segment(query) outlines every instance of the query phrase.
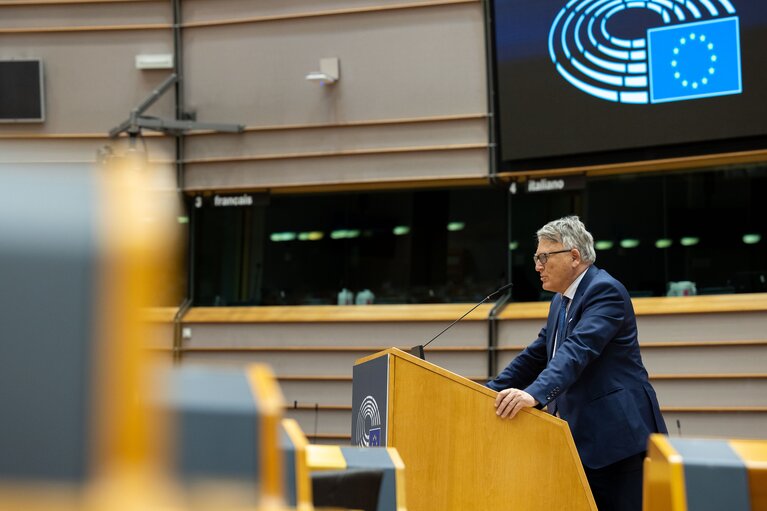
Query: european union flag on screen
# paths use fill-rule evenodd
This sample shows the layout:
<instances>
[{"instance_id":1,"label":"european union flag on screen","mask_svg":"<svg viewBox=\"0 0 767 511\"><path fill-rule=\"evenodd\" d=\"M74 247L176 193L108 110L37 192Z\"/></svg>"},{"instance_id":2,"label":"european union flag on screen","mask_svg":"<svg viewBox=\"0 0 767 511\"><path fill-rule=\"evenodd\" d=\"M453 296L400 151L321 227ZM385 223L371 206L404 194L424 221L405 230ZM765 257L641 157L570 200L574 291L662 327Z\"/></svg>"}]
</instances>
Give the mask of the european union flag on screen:
<instances>
[{"instance_id":1,"label":"european union flag on screen","mask_svg":"<svg viewBox=\"0 0 767 511\"><path fill-rule=\"evenodd\" d=\"M742 92L739 28L739 17L731 17L663 27L648 30L648 44L650 87L650 99L652 103L668 102L724 95L738 94Z\"/></svg>"},{"instance_id":2,"label":"european union flag on screen","mask_svg":"<svg viewBox=\"0 0 767 511\"><path fill-rule=\"evenodd\" d=\"M381 428L375 428L369 430L369 447L376 447L381 445Z\"/></svg>"}]
</instances>

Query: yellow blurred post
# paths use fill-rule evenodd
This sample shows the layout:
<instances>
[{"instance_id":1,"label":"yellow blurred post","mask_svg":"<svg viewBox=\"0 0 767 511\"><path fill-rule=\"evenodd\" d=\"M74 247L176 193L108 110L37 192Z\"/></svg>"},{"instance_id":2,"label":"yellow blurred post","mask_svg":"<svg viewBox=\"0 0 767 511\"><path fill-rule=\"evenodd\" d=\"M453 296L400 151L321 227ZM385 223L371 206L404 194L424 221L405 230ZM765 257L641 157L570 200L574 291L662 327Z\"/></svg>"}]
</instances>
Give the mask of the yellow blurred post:
<instances>
[{"instance_id":1,"label":"yellow blurred post","mask_svg":"<svg viewBox=\"0 0 767 511\"><path fill-rule=\"evenodd\" d=\"M142 156L130 154L124 158L113 160L97 177L102 190L100 208L102 212L99 235L101 256L98 271L99 297L96 331L97 347L94 381L98 382L96 400L94 460L98 473L105 475L148 470L153 473L159 471L164 429L158 422L158 417L150 417L143 394L149 380L147 359L143 344L151 333L141 311L151 303L153 291L158 285L160 268L175 257L173 222L177 216L169 199L151 185L163 169L150 167Z\"/></svg>"},{"instance_id":2,"label":"yellow blurred post","mask_svg":"<svg viewBox=\"0 0 767 511\"><path fill-rule=\"evenodd\" d=\"M761 440L730 440L729 444L734 451L738 454L743 461L748 471L750 498L752 510L767 510L767 441Z\"/></svg>"},{"instance_id":3,"label":"yellow blurred post","mask_svg":"<svg viewBox=\"0 0 767 511\"><path fill-rule=\"evenodd\" d=\"M261 492L260 505L267 510L276 507L281 508L284 504L283 475L283 462L280 448L279 435L284 404L284 398L273 374L268 367L261 365L253 365L248 370L248 376L253 394L256 398L261 416L261 438L257 440L261 469Z\"/></svg>"},{"instance_id":4,"label":"yellow blurred post","mask_svg":"<svg viewBox=\"0 0 767 511\"><path fill-rule=\"evenodd\" d=\"M15 224L0 223L0 236L5 240L0 252L4 262L2 279L7 290L17 299L13 309L4 308L2 323L9 329L5 364L26 369L28 383L19 382L0 399L0 407L10 428L5 440L16 458L0 468L0 509L148 509L168 502L168 472L161 467L162 424L148 413L143 397L148 380L141 346L146 332L138 314L148 302L157 279L156 269L173 256L176 249L172 226L177 217L174 186L172 196L158 197L156 184L163 168L147 168L142 158L113 160L108 168L95 169L88 165L35 165L2 171L0 184L15 196L4 204L0 216L15 219Z\"/></svg>"},{"instance_id":5,"label":"yellow blurred post","mask_svg":"<svg viewBox=\"0 0 767 511\"><path fill-rule=\"evenodd\" d=\"M681 456L677 453L668 441L668 437L657 434L650 437L647 456L644 463L643 504L643 511L683 511L687 509L684 481L684 476Z\"/></svg>"},{"instance_id":6,"label":"yellow blurred post","mask_svg":"<svg viewBox=\"0 0 767 511\"><path fill-rule=\"evenodd\" d=\"M306 436L295 419L288 419L286 418L282 420L282 426L292 446L294 453L293 465L294 469L293 477L295 482L296 502L296 507L298 511L308 511L313 509L312 488L307 458L307 452L309 445ZM292 465L285 460L284 460L288 466Z\"/></svg>"}]
</instances>

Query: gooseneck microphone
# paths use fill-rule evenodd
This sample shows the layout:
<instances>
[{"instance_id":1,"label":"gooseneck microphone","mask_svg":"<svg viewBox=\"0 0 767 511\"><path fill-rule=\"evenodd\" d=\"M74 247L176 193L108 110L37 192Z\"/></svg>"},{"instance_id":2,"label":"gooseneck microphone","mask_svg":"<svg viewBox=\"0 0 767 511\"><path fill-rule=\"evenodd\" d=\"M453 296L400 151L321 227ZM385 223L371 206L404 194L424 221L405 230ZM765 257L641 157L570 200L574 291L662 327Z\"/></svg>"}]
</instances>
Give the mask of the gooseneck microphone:
<instances>
[{"instance_id":1,"label":"gooseneck microphone","mask_svg":"<svg viewBox=\"0 0 767 511\"><path fill-rule=\"evenodd\" d=\"M478 307L494 296L512 287L513 283L508 283L487 296L460 317L454 321L425 344L415 346L410 349L410 353L415 356L424 360L425 361L424 348L464 318Z\"/></svg>"}]
</instances>

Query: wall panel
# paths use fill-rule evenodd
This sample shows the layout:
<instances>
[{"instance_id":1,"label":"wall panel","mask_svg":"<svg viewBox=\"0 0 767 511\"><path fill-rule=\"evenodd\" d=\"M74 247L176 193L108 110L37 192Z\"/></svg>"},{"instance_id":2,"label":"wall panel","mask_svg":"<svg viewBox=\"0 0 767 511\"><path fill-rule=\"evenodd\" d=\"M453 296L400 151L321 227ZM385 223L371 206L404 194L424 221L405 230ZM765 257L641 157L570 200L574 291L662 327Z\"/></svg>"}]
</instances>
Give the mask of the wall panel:
<instances>
[{"instance_id":1,"label":"wall panel","mask_svg":"<svg viewBox=\"0 0 767 511\"><path fill-rule=\"evenodd\" d=\"M421 6L429 7L440 4L459 3L479 3L479 0L448 0L444 1L424 0L324 0L309 2L305 0L282 0L278 2L255 2L251 0L184 0L185 23L200 23L247 18L263 18L295 16L323 13L332 16L334 12L358 9L383 9L406 6L410 7Z\"/></svg>"},{"instance_id":2,"label":"wall panel","mask_svg":"<svg viewBox=\"0 0 767 511\"><path fill-rule=\"evenodd\" d=\"M385 348L395 346L411 346L425 343L449 325L451 321L439 322L404 322L317 323L201 323L185 324L185 328L189 330L190 338L184 340L184 348L221 347L238 347L343 346L365 346ZM432 347L465 346L484 346L487 341L487 324L482 321L462 321L446 332L433 343Z\"/></svg>"},{"instance_id":3,"label":"wall panel","mask_svg":"<svg viewBox=\"0 0 767 511\"><path fill-rule=\"evenodd\" d=\"M652 381L654 387L659 397L661 406L677 407L681 406L690 407L717 407L758 406L767 407L767 377L761 378L698 379L656 379Z\"/></svg>"},{"instance_id":4,"label":"wall panel","mask_svg":"<svg viewBox=\"0 0 767 511\"><path fill-rule=\"evenodd\" d=\"M224 163L204 163L187 165L185 187L188 191L211 190L235 190L239 188L265 188L346 183L372 183L386 181L401 181L425 179L464 178L479 178L486 174L487 152L483 149L416 152L367 155L355 155Z\"/></svg>"},{"instance_id":5,"label":"wall panel","mask_svg":"<svg viewBox=\"0 0 767 511\"><path fill-rule=\"evenodd\" d=\"M23 138L23 136L5 137L0 134L0 163L18 163L25 162L46 163L67 163L80 162L89 163L97 161L99 155L103 155L105 146L109 146L113 154L124 154L128 147L127 137L123 137L116 141L111 140L107 137L60 138L43 136ZM169 137L146 137L143 143L138 140L137 147L143 151L145 142L150 161L159 162L172 162L174 158L174 140Z\"/></svg>"},{"instance_id":6,"label":"wall panel","mask_svg":"<svg viewBox=\"0 0 767 511\"><path fill-rule=\"evenodd\" d=\"M172 53L171 34L169 30L152 30L146 31L49 33L43 34L0 34L0 58L41 58L44 63L46 123L0 124L0 134L7 133L53 134L62 133L105 133L128 118L130 111L140 103L170 74L166 71L143 71L135 69L135 55L145 53ZM146 114L166 118L174 118L172 90L148 110Z\"/></svg>"},{"instance_id":7,"label":"wall panel","mask_svg":"<svg viewBox=\"0 0 767 511\"><path fill-rule=\"evenodd\" d=\"M239 135L194 136L188 139L186 187L189 191L397 181L485 176L488 172L486 111L487 107L482 3L473 2L424 8L375 11L353 14L283 19L218 26L192 26L184 30L186 87L186 102L201 120L243 123L250 127L269 126L319 125L310 129L258 130ZM317 12L345 3L293 3L282 6L252 6L230 13L233 20L255 15L273 15L302 9ZM318 70L320 58L339 57L341 78L336 84L323 86L304 80L307 73ZM431 122L340 127L344 123L373 123L394 119L427 119L447 116L473 116L468 120L435 120ZM191 2L185 21L207 19L213 15L203 2ZM241 7L241 2L224 3L217 19L226 19L227 8Z\"/></svg>"},{"instance_id":8,"label":"wall panel","mask_svg":"<svg viewBox=\"0 0 767 511\"><path fill-rule=\"evenodd\" d=\"M767 430L767 413L740 413L692 412L684 413L664 411L663 415L671 436L679 436L676 420L680 421L681 435L690 437L701 436L733 438L752 438L765 439Z\"/></svg>"},{"instance_id":9,"label":"wall panel","mask_svg":"<svg viewBox=\"0 0 767 511\"><path fill-rule=\"evenodd\" d=\"M695 341L718 340L763 339L767 330L767 315L763 311L751 312L716 314L686 314L659 316L639 316L637 320L640 338L640 342L665 341Z\"/></svg>"},{"instance_id":10,"label":"wall panel","mask_svg":"<svg viewBox=\"0 0 767 511\"><path fill-rule=\"evenodd\" d=\"M169 25L172 21L172 15L170 5L170 0L157 0L153 1L125 2L81 3L34 5L0 6L0 30L5 29L82 27L138 25L151 24L164 24Z\"/></svg>"},{"instance_id":11,"label":"wall panel","mask_svg":"<svg viewBox=\"0 0 767 511\"><path fill-rule=\"evenodd\" d=\"M251 125L268 125L334 122L371 119L478 113L487 112L483 20L479 3L434 8L281 21L208 28L192 28L184 31L185 71L188 79L186 100L202 117L233 120ZM324 87L306 80L304 75L319 68L319 58L339 57L341 78L335 85Z\"/></svg>"},{"instance_id":12,"label":"wall panel","mask_svg":"<svg viewBox=\"0 0 767 511\"><path fill-rule=\"evenodd\" d=\"M470 118L436 118L432 121L377 124L319 125L315 127L300 127L281 129L255 129L237 136L218 134L194 136L188 139L187 162L213 158L264 157L270 155L298 155L321 152L378 150L472 144L483 144L487 137L487 119L481 115Z\"/></svg>"}]
</instances>

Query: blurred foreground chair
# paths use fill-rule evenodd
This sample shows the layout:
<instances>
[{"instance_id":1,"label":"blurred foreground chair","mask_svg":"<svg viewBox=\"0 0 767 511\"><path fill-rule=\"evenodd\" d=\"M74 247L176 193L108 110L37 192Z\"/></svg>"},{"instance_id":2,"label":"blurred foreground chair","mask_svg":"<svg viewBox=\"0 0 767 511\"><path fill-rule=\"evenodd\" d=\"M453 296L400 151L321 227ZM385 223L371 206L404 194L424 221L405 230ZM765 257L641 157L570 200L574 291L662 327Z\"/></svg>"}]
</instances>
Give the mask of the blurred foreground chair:
<instances>
[{"instance_id":1,"label":"blurred foreground chair","mask_svg":"<svg viewBox=\"0 0 767 511\"><path fill-rule=\"evenodd\" d=\"M174 199L167 203L169 187L162 191L149 185L160 176L137 160L108 169L97 169L85 164L0 164L0 188L6 192L0 204L0 266L0 321L3 331L0 347L0 478L0 503L44 503L50 498L56 509L87 507L113 489L117 480L135 483L142 478L147 485L161 484L159 453L156 448L162 428L150 422L142 402L136 398L146 370L140 348L144 331L138 315L153 293L155 271L175 252L173 226L176 216Z\"/></svg>"},{"instance_id":2,"label":"blurred foreground chair","mask_svg":"<svg viewBox=\"0 0 767 511\"><path fill-rule=\"evenodd\" d=\"M644 468L644 486L643 509L647 511L767 511L767 441L714 439L674 438L656 434L651 436Z\"/></svg>"},{"instance_id":3,"label":"blurred foreground chair","mask_svg":"<svg viewBox=\"0 0 767 511\"><path fill-rule=\"evenodd\" d=\"M188 494L172 469L168 451L173 433L164 420L169 414L154 413L144 396L155 391L145 355L146 326L141 320L142 311L159 292L156 268L165 266L175 250L177 192L172 180L163 190L157 190L158 171L139 158L101 170L86 165L0 164L0 187L5 193L0 205L0 321L0 414L0 509L78 511L175 509L281 510L280 477L261 477L259 497L241 490L236 478L225 478L219 486L207 487L203 494ZM258 451L275 457L267 466L279 467L277 418L273 428L249 433L250 445L271 435L272 448ZM247 374L249 384L263 379L263 370ZM196 460L199 450L181 455ZM273 381L257 388L277 387ZM181 467L200 467L190 461ZM189 431L198 434L200 430L192 426Z\"/></svg>"},{"instance_id":4,"label":"blurred foreground chair","mask_svg":"<svg viewBox=\"0 0 767 511\"><path fill-rule=\"evenodd\" d=\"M151 399L159 414L165 415L170 425L169 441L170 467L186 490L201 499L207 499L205 493L213 487L228 487L241 493L240 502L249 505L280 505L284 503L282 466L283 458L279 442L281 416L284 405L282 395L275 378L267 366L255 364L244 368L192 365L163 370Z\"/></svg>"},{"instance_id":5,"label":"blurred foreground chair","mask_svg":"<svg viewBox=\"0 0 767 511\"><path fill-rule=\"evenodd\" d=\"M406 511L405 484L405 466L395 448L375 448L347 447L327 445L307 445L307 461L312 480L313 501L315 506L330 506L377 511Z\"/></svg>"}]
</instances>

